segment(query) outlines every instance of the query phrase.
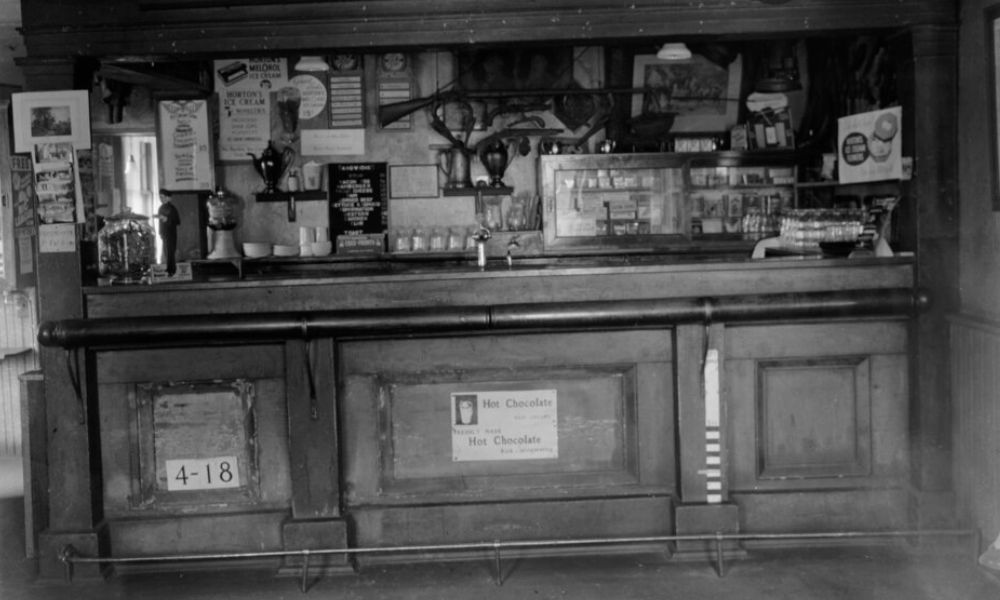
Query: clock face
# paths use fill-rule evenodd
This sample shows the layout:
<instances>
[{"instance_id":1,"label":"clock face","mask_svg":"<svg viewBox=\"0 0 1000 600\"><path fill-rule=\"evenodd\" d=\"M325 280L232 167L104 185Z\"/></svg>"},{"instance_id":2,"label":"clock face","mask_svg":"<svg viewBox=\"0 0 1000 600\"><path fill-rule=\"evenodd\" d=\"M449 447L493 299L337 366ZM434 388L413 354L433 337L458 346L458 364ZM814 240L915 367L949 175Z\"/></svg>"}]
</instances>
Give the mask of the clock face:
<instances>
[{"instance_id":1,"label":"clock face","mask_svg":"<svg viewBox=\"0 0 1000 600\"><path fill-rule=\"evenodd\" d=\"M355 70L358 66L358 60L357 55L351 54L338 54L333 59L333 65L336 70L344 71Z\"/></svg>"},{"instance_id":2,"label":"clock face","mask_svg":"<svg viewBox=\"0 0 1000 600\"><path fill-rule=\"evenodd\" d=\"M381 63L384 71L395 72L403 70L406 66L406 56L402 53L387 53L382 55Z\"/></svg>"}]
</instances>

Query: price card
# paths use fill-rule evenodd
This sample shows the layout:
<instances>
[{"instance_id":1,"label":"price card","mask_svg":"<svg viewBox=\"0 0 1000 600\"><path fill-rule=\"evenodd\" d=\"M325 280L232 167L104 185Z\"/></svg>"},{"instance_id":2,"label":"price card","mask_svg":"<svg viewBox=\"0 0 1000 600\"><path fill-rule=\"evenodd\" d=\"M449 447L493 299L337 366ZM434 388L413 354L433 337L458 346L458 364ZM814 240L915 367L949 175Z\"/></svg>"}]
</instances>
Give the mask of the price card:
<instances>
[{"instance_id":1,"label":"price card","mask_svg":"<svg viewBox=\"0 0 1000 600\"><path fill-rule=\"evenodd\" d=\"M241 486L239 476L237 459L234 455L220 457L182 459L176 460L166 460L167 491L211 490L216 489L237 488Z\"/></svg>"}]
</instances>

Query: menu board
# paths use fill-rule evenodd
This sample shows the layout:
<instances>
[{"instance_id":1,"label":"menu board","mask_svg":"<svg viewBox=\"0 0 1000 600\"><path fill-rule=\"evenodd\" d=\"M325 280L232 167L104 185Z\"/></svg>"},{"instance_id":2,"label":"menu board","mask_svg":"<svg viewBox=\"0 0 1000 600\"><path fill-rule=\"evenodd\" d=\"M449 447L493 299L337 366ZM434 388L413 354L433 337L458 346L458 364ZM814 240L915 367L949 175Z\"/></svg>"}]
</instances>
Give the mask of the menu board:
<instances>
[{"instance_id":1,"label":"menu board","mask_svg":"<svg viewBox=\"0 0 1000 600\"><path fill-rule=\"evenodd\" d=\"M329 216L330 230L334 240L337 253L383 253L388 211L387 163L331 163L329 167L330 211Z\"/></svg>"}]
</instances>

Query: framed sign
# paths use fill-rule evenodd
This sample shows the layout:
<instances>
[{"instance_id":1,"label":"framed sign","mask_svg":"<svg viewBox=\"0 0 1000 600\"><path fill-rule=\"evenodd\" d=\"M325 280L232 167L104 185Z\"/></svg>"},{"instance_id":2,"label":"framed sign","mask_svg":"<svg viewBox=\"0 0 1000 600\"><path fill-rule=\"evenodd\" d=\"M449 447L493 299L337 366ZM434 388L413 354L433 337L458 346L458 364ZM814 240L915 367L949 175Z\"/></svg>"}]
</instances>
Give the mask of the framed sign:
<instances>
[{"instance_id":1,"label":"framed sign","mask_svg":"<svg viewBox=\"0 0 1000 600\"><path fill-rule=\"evenodd\" d=\"M76 150L90 148L90 125L88 95L87 90L67 90L65 91L33 92L17 93L12 95L14 151L18 153L31 152L36 144L70 142Z\"/></svg>"},{"instance_id":2,"label":"framed sign","mask_svg":"<svg viewBox=\"0 0 1000 600\"><path fill-rule=\"evenodd\" d=\"M986 30L986 51L989 73L989 105L988 109L989 117L990 146L992 165L991 170L991 202L993 211L1000 211L1000 91L998 87L1000 83L1000 3L986 8L984 13Z\"/></svg>"},{"instance_id":3,"label":"framed sign","mask_svg":"<svg viewBox=\"0 0 1000 600\"><path fill-rule=\"evenodd\" d=\"M157 133L160 181L160 187L171 192L188 191L213 191L215 186L214 167L210 121L209 101L204 98L159 100L157 106Z\"/></svg>"},{"instance_id":4,"label":"framed sign","mask_svg":"<svg viewBox=\"0 0 1000 600\"><path fill-rule=\"evenodd\" d=\"M720 132L729 130L737 122L742 68L742 57L738 55L727 67L722 67L695 53L690 59L675 61L660 60L654 55L638 55L634 57L633 70L633 86L637 88L653 88L647 93L633 95L632 116L674 113L675 117L670 131Z\"/></svg>"}]
</instances>

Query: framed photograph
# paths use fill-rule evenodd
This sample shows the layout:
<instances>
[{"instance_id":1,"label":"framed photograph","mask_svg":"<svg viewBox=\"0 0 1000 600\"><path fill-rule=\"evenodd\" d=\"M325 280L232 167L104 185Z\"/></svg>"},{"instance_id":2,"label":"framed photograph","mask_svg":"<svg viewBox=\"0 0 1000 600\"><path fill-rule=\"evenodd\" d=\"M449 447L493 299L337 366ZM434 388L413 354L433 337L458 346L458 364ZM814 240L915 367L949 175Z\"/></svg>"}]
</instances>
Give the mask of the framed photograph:
<instances>
[{"instance_id":1,"label":"framed photograph","mask_svg":"<svg viewBox=\"0 0 1000 600\"><path fill-rule=\"evenodd\" d=\"M187 191L213 191L215 187L214 158L212 144L209 100L205 98L183 98L179 99L160 99L157 104L157 132L160 187L172 192Z\"/></svg>"},{"instance_id":2,"label":"framed photograph","mask_svg":"<svg viewBox=\"0 0 1000 600\"><path fill-rule=\"evenodd\" d=\"M75 149L90 149L90 126L88 92L84 90L67 90L63 91L29 92L12 94L13 129L15 153L31 152L34 146L41 143L71 143Z\"/></svg>"},{"instance_id":3,"label":"framed photograph","mask_svg":"<svg viewBox=\"0 0 1000 600\"><path fill-rule=\"evenodd\" d=\"M1000 3L986 8L984 14L986 33L986 49L989 74L989 105L988 109L989 117L990 147L992 163L991 174L991 198L992 210L1000 212L1000 88L1000 27Z\"/></svg>"},{"instance_id":4,"label":"framed photograph","mask_svg":"<svg viewBox=\"0 0 1000 600\"><path fill-rule=\"evenodd\" d=\"M660 60L654 55L639 55L634 58L633 69L633 86L637 88L656 88L641 94L633 94L632 116L671 113L676 114L671 132L726 132L737 122L742 71L742 56L738 56L728 67L722 67L695 53L691 59L676 61Z\"/></svg>"}]
</instances>

